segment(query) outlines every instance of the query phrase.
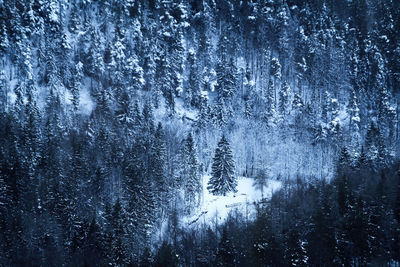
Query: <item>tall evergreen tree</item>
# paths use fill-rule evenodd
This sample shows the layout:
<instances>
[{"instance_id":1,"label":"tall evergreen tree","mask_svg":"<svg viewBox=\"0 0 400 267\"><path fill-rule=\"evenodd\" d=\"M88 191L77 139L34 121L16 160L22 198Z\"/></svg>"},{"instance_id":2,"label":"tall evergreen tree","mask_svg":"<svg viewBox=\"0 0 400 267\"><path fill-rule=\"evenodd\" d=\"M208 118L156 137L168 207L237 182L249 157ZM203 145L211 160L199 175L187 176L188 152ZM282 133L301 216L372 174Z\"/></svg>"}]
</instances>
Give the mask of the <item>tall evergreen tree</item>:
<instances>
[{"instance_id":1,"label":"tall evergreen tree","mask_svg":"<svg viewBox=\"0 0 400 267\"><path fill-rule=\"evenodd\" d=\"M188 210L193 207L196 203L196 196L198 196L201 189L200 179L199 162L197 153L197 149L191 133L189 133L187 137L183 143L183 147L181 152L180 165L180 180L183 182L185 191L185 199Z\"/></svg>"},{"instance_id":2,"label":"tall evergreen tree","mask_svg":"<svg viewBox=\"0 0 400 267\"><path fill-rule=\"evenodd\" d=\"M237 182L235 175L233 155L229 144L224 135L222 135L217 147L215 153L212 166L212 175L208 183L208 190L215 195L225 195L229 192L236 192Z\"/></svg>"}]
</instances>

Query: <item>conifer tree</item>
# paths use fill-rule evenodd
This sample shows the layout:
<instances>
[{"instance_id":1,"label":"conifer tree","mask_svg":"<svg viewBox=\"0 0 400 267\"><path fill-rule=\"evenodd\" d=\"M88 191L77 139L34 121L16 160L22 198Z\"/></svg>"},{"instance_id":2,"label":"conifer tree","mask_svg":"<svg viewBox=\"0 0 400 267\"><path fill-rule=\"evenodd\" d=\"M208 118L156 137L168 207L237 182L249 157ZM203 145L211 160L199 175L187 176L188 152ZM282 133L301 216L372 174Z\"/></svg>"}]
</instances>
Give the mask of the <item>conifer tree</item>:
<instances>
[{"instance_id":1,"label":"conifer tree","mask_svg":"<svg viewBox=\"0 0 400 267\"><path fill-rule=\"evenodd\" d=\"M234 166L234 162L232 152L229 144L224 135L222 135L217 147L215 153L212 166L212 175L208 183L208 190L215 195L225 195L229 192L236 192L237 182L235 175Z\"/></svg>"},{"instance_id":2,"label":"conifer tree","mask_svg":"<svg viewBox=\"0 0 400 267\"><path fill-rule=\"evenodd\" d=\"M371 167L375 168L381 166L385 166L385 163L389 160L386 147L383 141L383 138L379 130L376 126L374 122L371 122L366 135L365 140L366 158L367 162Z\"/></svg>"},{"instance_id":3,"label":"conifer tree","mask_svg":"<svg viewBox=\"0 0 400 267\"><path fill-rule=\"evenodd\" d=\"M288 265L293 266L306 266L306 263L307 257L301 243L300 234L298 229L296 228L295 228L290 230L290 231L287 235L286 242L285 247L286 245L285 257Z\"/></svg>"},{"instance_id":4,"label":"conifer tree","mask_svg":"<svg viewBox=\"0 0 400 267\"><path fill-rule=\"evenodd\" d=\"M353 90L350 97L347 108L348 108L348 113L350 117L349 122L350 135L350 139L351 145L352 145L354 150L358 151L360 144L360 119L358 99L356 95L356 93L354 89Z\"/></svg>"},{"instance_id":5,"label":"conifer tree","mask_svg":"<svg viewBox=\"0 0 400 267\"><path fill-rule=\"evenodd\" d=\"M187 88L185 92L185 100L186 104L199 108L200 106L201 96L201 92L202 80L200 75L200 71L198 59L195 54L194 50L192 48L189 52L188 60L189 66L189 71L188 84Z\"/></svg>"},{"instance_id":6,"label":"conifer tree","mask_svg":"<svg viewBox=\"0 0 400 267\"><path fill-rule=\"evenodd\" d=\"M69 24L68 27L69 31L74 33L78 31L81 25L81 20L79 12L78 4L75 2L73 2L72 5L70 16Z\"/></svg>"},{"instance_id":7,"label":"conifer tree","mask_svg":"<svg viewBox=\"0 0 400 267\"><path fill-rule=\"evenodd\" d=\"M274 99L274 106L277 107L278 105L278 97L277 95L278 85L280 81L282 76L281 69L281 65L278 58L274 57L271 60L269 74L270 72L270 80L271 78L273 83L272 86L273 93Z\"/></svg>"},{"instance_id":8,"label":"conifer tree","mask_svg":"<svg viewBox=\"0 0 400 267\"><path fill-rule=\"evenodd\" d=\"M331 117L330 116L332 101L330 94L328 91L325 91L323 96L322 111L321 117L322 121L322 122L327 124L330 120Z\"/></svg>"},{"instance_id":9,"label":"conifer tree","mask_svg":"<svg viewBox=\"0 0 400 267\"><path fill-rule=\"evenodd\" d=\"M0 73L0 113L6 111L6 110L8 107L8 98L9 90L10 90L8 81L4 70L1 70Z\"/></svg>"},{"instance_id":10,"label":"conifer tree","mask_svg":"<svg viewBox=\"0 0 400 267\"><path fill-rule=\"evenodd\" d=\"M128 57L124 71L125 73L125 77L127 77L128 84L132 87L134 93L138 90L142 89L145 83L143 69L139 64L139 59L136 54L132 53L130 57Z\"/></svg>"},{"instance_id":11,"label":"conifer tree","mask_svg":"<svg viewBox=\"0 0 400 267\"><path fill-rule=\"evenodd\" d=\"M126 227L126 216L125 211L122 206L118 198L113 207L111 221L111 225L113 230L112 251L112 265L117 266L126 265L128 261L128 257L126 249L125 241L126 233L125 231Z\"/></svg>"},{"instance_id":12,"label":"conifer tree","mask_svg":"<svg viewBox=\"0 0 400 267\"><path fill-rule=\"evenodd\" d=\"M2 55L6 52L9 47L9 38L7 30L6 25L5 23L2 23L2 25L0 29L0 55Z\"/></svg>"},{"instance_id":13,"label":"conifer tree","mask_svg":"<svg viewBox=\"0 0 400 267\"><path fill-rule=\"evenodd\" d=\"M153 180L156 186L157 191L161 193L162 192L168 191L166 180L167 176L166 175L166 151L165 138L161 122L160 122L157 127L156 131L154 135L154 142L152 146L151 157L150 173Z\"/></svg>"},{"instance_id":14,"label":"conifer tree","mask_svg":"<svg viewBox=\"0 0 400 267\"><path fill-rule=\"evenodd\" d=\"M196 126L202 129L203 128L210 122L210 109L207 98L202 96L200 104L200 108L198 114Z\"/></svg>"},{"instance_id":15,"label":"conifer tree","mask_svg":"<svg viewBox=\"0 0 400 267\"><path fill-rule=\"evenodd\" d=\"M286 82L284 82L281 89L279 93L279 109L282 115L286 115L288 107L289 101L290 88L288 83Z\"/></svg>"},{"instance_id":16,"label":"conifer tree","mask_svg":"<svg viewBox=\"0 0 400 267\"><path fill-rule=\"evenodd\" d=\"M197 149L191 133L189 133L187 137L183 143L183 147L181 152L180 173L180 180L183 182L185 191L185 200L189 210L195 203L196 196L201 189L199 167L199 165L197 153Z\"/></svg>"},{"instance_id":17,"label":"conifer tree","mask_svg":"<svg viewBox=\"0 0 400 267\"><path fill-rule=\"evenodd\" d=\"M75 64L75 70L74 68L73 73L72 84L70 90L71 90L72 98L71 100L75 111L77 111L77 110L79 106L80 95L81 85L83 77L83 65L80 61Z\"/></svg>"},{"instance_id":18,"label":"conifer tree","mask_svg":"<svg viewBox=\"0 0 400 267\"><path fill-rule=\"evenodd\" d=\"M218 247L216 255L216 263L215 261L216 266L234 266L234 248L231 240L229 239L228 234L226 227L224 227L223 230L221 239L219 244Z\"/></svg>"}]
</instances>

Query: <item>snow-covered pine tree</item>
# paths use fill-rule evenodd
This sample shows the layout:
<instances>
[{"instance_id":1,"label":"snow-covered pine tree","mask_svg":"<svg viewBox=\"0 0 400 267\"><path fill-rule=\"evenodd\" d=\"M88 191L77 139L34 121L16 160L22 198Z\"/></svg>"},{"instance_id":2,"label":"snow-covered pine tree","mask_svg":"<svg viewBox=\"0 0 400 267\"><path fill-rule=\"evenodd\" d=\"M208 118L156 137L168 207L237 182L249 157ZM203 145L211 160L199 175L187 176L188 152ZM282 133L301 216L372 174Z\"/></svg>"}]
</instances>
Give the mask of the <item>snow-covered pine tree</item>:
<instances>
[{"instance_id":1,"label":"snow-covered pine tree","mask_svg":"<svg viewBox=\"0 0 400 267\"><path fill-rule=\"evenodd\" d=\"M75 67L73 71L73 75L74 73L72 80L71 88L70 88L72 96L71 101L73 105L75 111L77 111L79 105L79 101L81 85L83 77L83 65L79 60L75 65Z\"/></svg>"},{"instance_id":2,"label":"snow-covered pine tree","mask_svg":"<svg viewBox=\"0 0 400 267\"><path fill-rule=\"evenodd\" d=\"M271 118L273 118L276 112L276 107L274 99L275 91L274 87L274 83L273 79L269 79L268 85L264 98L266 108L264 116L264 120L268 122Z\"/></svg>"},{"instance_id":3,"label":"snow-covered pine tree","mask_svg":"<svg viewBox=\"0 0 400 267\"><path fill-rule=\"evenodd\" d=\"M213 119L213 122L216 127L220 127L220 128L226 124L228 120L228 113L227 109L229 108L227 104L225 104L224 98L219 98L211 111L212 113L211 115Z\"/></svg>"},{"instance_id":4,"label":"snow-covered pine tree","mask_svg":"<svg viewBox=\"0 0 400 267\"><path fill-rule=\"evenodd\" d=\"M278 101L277 90L279 90L278 86L280 82L282 75L281 65L278 58L274 57L271 60L269 74L270 72L270 79L274 80L273 81L273 86L272 84L274 100L274 105L275 107L278 106Z\"/></svg>"},{"instance_id":5,"label":"snow-covered pine tree","mask_svg":"<svg viewBox=\"0 0 400 267\"><path fill-rule=\"evenodd\" d=\"M115 112L116 117L123 127L129 127L133 121L133 115L131 102L131 98L127 90L123 90L123 91L117 102L117 108Z\"/></svg>"},{"instance_id":6,"label":"snow-covered pine tree","mask_svg":"<svg viewBox=\"0 0 400 267\"><path fill-rule=\"evenodd\" d=\"M382 135L380 131L377 127L372 121L369 127L365 138L366 160L370 167L375 168L384 166L388 159L388 155L386 147L384 143Z\"/></svg>"},{"instance_id":7,"label":"snow-covered pine tree","mask_svg":"<svg viewBox=\"0 0 400 267\"><path fill-rule=\"evenodd\" d=\"M153 144L151 145L150 160L149 173L157 195L160 199L158 205L163 208L168 204L167 194L170 190L169 189L170 184L167 182L166 167L166 152L165 137L163 127L160 121L154 134Z\"/></svg>"},{"instance_id":8,"label":"snow-covered pine tree","mask_svg":"<svg viewBox=\"0 0 400 267\"><path fill-rule=\"evenodd\" d=\"M303 116L304 108L304 104L303 100L299 94L295 92L294 97L292 103L292 108L296 125L300 126L302 123L304 119Z\"/></svg>"},{"instance_id":9,"label":"snow-covered pine tree","mask_svg":"<svg viewBox=\"0 0 400 267\"><path fill-rule=\"evenodd\" d=\"M330 93L327 91L325 91L323 97L321 118L323 123L327 124L330 120L331 105L332 103Z\"/></svg>"},{"instance_id":10,"label":"snow-covered pine tree","mask_svg":"<svg viewBox=\"0 0 400 267\"><path fill-rule=\"evenodd\" d=\"M215 195L225 195L229 192L236 192L237 183L237 179L235 176L234 161L230 145L223 134L217 146L215 153L212 166L212 175L208 183L208 190Z\"/></svg>"},{"instance_id":11,"label":"snow-covered pine tree","mask_svg":"<svg viewBox=\"0 0 400 267\"><path fill-rule=\"evenodd\" d=\"M8 95L10 88L10 86L4 70L1 70L0 73L0 113L5 111L8 107Z\"/></svg>"},{"instance_id":12,"label":"snow-covered pine tree","mask_svg":"<svg viewBox=\"0 0 400 267\"><path fill-rule=\"evenodd\" d=\"M289 103L290 85L286 82L284 82L279 93L279 109L281 113L281 115L285 116L287 112Z\"/></svg>"},{"instance_id":13,"label":"snow-covered pine tree","mask_svg":"<svg viewBox=\"0 0 400 267\"><path fill-rule=\"evenodd\" d=\"M202 97L201 99L200 106L198 114L197 123L196 122L197 127L202 128L204 128L210 121L210 108L208 103L208 99L206 97Z\"/></svg>"},{"instance_id":14,"label":"snow-covered pine tree","mask_svg":"<svg viewBox=\"0 0 400 267\"><path fill-rule=\"evenodd\" d=\"M216 72L217 74L217 80L216 89L219 98L223 98L227 99L231 98L234 94L235 93L236 77L235 78L236 72L236 68L235 66L232 58L229 58L231 59L224 61L226 60L221 59L218 61L217 66Z\"/></svg>"},{"instance_id":15,"label":"snow-covered pine tree","mask_svg":"<svg viewBox=\"0 0 400 267\"><path fill-rule=\"evenodd\" d=\"M336 145L343 140L341 140L342 134L341 129L342 127L341 122L339 118L339 111L340 109L338 99L332 97L330 106L331 108L331 120L328 125L329 132L331 137Z\"/></svg>"},{"instance_id":16,"label":"snow-covered pine tree","mask_svg":"<svg viewBox=\"0 0 400 267\"><path fill-rule=\"evenodd\" d=\"M113 256L112 259L112 263L109 265L116 266L126 265L128 261L127 248L125 244L126 232L126 224L127 220L126 217L126 213L121 203L119 198L117 200L113 207L110 225L112 226L113 231L112 246L111 248Z\"/></svg>"},{"instance_id":17,"label":"snow-covered pine tree","mask_svg":"<svg viewBox=\"0 0 400 267\"><path fill-rule=\"evenodd\" d=\"M188 84L185 93L185 103L190 106L193 106L198 108L200 107L201 95L201 89L203 82L201 78L199 63L194 50L190 48L188 57L189 71Z\"/></svg>"},{"instance_id":18,"label":"snow-covered pine tree","mask_svg":"<svg viewBox=\"0 0 400 267\"><path fill-rule=\"evenodd\" d=\"M181 155L180 178L184 185L185 196L185 200L188 210L195 204L196 196L200 192L201 188L199 166L199 162L197 154L197 149L191 133L189 133L187 137L184 141L182 150Z\"/></svg>"},{"instance_id":19,"label":"snow-covered pine tree","mask_svg":"<svg viewBox=\"0 0 400 267\"><path fill-rule=\"evenodd\" d=\"M125 66L124 70L124 74L127 79L127 84L133 89L131 93L136 93L138 90L142 89L145 83L143 69L139 64L139 59L133 51L129 57L128 57L126 66Z\"/></svg>"},{"instance_id":20,"label":"snow-covered pine tree","mask_svg":"<svg viewBox=\"0 0 400 267\"><path fill-rule=\"evenodd\" d=\"M8 36L9 38L7 31L6 24L3 24L0 28L0 55L1 55L6 52L10 44L9 43Z\"/></svg>"},{"instance_id":21,"label":"snow-covered pine tree","mask_svg":"<svg viewBox=\"0 0 400 267\"><path fill-rule=\"evenodd\" d=\"M100 39L99 33L97 29L92 26L88 32L89 36L88 37L90 41L90 45L86 54L85 55L84 68L86 73L91 77L97 80L102 76L105 70L104 61L102 53L103 45Z\"/></svg>"},{"instance_id":22,"label":"snow-covered pine tree","mask_svg":"<svg viewBox=\"0 0 400 267\"><path fill-rule=\"evenodd\" d=\"M361 136L360 135L360 123L361 121L359 111L359 105L357 96L355 90L353 89L351 93L347 108L349 117L349 133L350 143L352 151L353 157L359 151L360 147Z\"/></svg>"}]
</instances>

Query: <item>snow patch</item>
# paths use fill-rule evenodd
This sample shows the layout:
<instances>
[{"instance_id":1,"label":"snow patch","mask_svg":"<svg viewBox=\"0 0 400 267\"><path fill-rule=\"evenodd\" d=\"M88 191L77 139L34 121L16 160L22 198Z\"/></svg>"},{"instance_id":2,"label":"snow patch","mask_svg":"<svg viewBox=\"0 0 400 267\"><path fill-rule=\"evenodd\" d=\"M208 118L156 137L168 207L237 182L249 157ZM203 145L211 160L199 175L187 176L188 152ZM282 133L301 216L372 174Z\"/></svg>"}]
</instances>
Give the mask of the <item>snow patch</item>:
<instances>
[{"instance_id":1,"label":"snow patch","mask_svg":"<svg viewBox=\"0 0 400 267\"><path fill-rule=\"evenodd\" d=\"M219 224L221 223L227 218L230 211L234 210L238 210L245 216L251 218L255 215L255 208L253 204L267 198L271 197L273 192L277 190L281 187L281 182L274 180L268 180L264 188L263 197L260 190L257 190L253 185L254 181L252 178L242 177L238 177L238 185L236 193L231 192L224 196L215 196L207 190L207 185L210 178L209 174L208 175L203 176L203 187L202 200L200 205L191 216L187 216L182 219L182 222L188 226L192 226L200 223L213 224L217 218Z\"/></svg>"},{"instance_id":2,"label":"snow patch","mask_svg":"<svg viewBox=\"0 0 400 267\"><path fill-rule=\"evenodd\" d=\"M95 104L92 99L88 90L82 90L80 91L79 104L79 109L82 114L90 115L95 106Z\"/></svg>"},{"instance_id":3,"label":"snow patch","mask_svg":"<svg viewBox=\"0 0 400 267\"><path fill-rule=\"evenodd\" d=\"M190 120L195 121L198 115L198 113L197 111L193 109L185 108L184 105L183 101L181 98L177 98L175 104L175 111L178 116L179 117L183 118L187 118Z\"/></svg>"}]
</instances>

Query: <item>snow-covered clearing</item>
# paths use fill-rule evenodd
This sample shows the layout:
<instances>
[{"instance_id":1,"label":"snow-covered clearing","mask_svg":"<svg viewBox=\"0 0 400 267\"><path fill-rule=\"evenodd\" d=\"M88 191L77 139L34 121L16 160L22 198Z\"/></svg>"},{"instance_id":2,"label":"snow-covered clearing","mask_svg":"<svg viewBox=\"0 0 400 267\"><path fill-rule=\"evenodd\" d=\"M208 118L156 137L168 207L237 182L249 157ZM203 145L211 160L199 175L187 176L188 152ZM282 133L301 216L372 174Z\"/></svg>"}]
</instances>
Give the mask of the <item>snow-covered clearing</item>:
<instances>
[{"instance_id":1,"label":"snow-covered clearing","mask_svg":"<svg viewBox=\"0 0 400 267\"><path fill-rule=\"evenodd\" d=\"M238 177L238 185L236 193L231 192L225 196L216 196L210 193L207 189L207 184L210 177L208 174L203 177L203 190L201 204L190 216L186 216L182 219L183 225L192 226L202 223L211 224L217 219L219 223L224 221L228 217L229 212L236 209L242 213L242 214L251 218L255 211L254 202L260 201L262 199L261 190L255 188L253 185L254 180L252 178L242 177ZM272 193L280 188L281 182L274 180L268 180L263 192L263 197L267 199L271 197Z\"/></svg>"}]
</instances>

